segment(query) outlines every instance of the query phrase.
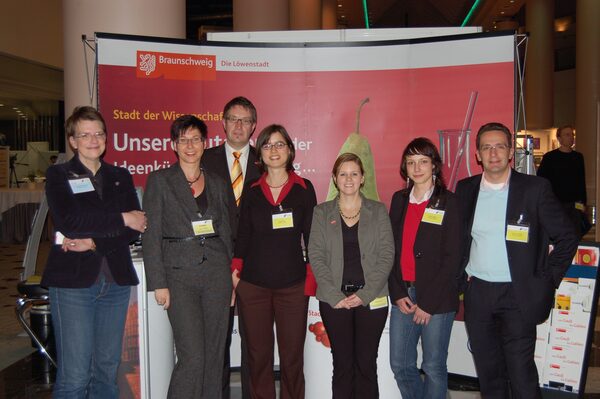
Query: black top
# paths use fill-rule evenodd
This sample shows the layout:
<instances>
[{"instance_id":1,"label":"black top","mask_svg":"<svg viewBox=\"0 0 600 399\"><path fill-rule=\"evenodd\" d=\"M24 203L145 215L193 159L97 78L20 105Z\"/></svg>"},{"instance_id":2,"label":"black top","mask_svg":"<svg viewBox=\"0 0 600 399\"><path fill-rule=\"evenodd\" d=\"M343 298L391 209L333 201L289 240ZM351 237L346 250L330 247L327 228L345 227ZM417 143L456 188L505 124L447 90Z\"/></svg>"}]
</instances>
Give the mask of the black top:
<instances>
[{"instance_id":1,"label":"black top","mask_svg":"<svg viewBox=\"0 0 600 399\"><path fill-rule=\"evenodd\" d=\"M279 206L272 205L263 193L260 184L255 183L245 188L240 207L240 216L237 240L235 244L234 257L243 260L241 279L255 285L268 288L285 288L290 287L303 281L306 275L306 268L301 243L301 237L307 247L311 226L313 209L316 204L316 196L313 186L310 181L297 177L297 180L304 182L305 188L298 182L294 182L289 192L281 202L281 208L293 211L293 228L273 229L272 217L274 211L279 210Z\"/></svg>"},{"instance_id":2,"label":"black top","mask_svg":"<svg viewBox=\"0 0 600 399\"><path fill-rule=\"evenodd\" d=\"M585 204L587 200L585 182L585 172L583 155L577 151L565 152L555 149L545 154L542 159L537 175L545 178L549 180L551 184L553 192L561 202L566 203L581 202Z\"/></svg>"},{"instance_id":3,"label":"black top","mask_svg":"<svg viewBox=\"0 0 600 399\"><path fill-rule=\"evenodd\" d=\"M351 227L349 227L342 218L342 230L343 248L344 266L342 284L347 284L364 285L364 275L360 258L360 250L358 236L358 222Z\"/></svg>"},{"instance_id":4,"label":"black top","mask_svg":"<svg viewBox=\"0 0 600 399\"><path fill-rule=\"evenodd\" d=\"M198 212L200 213L199 217L205 214L208 208L208 202L206 194L206 190L203 190L198 197L195 197L196 204L198 209Z\"/></svg>"}]
</instances>

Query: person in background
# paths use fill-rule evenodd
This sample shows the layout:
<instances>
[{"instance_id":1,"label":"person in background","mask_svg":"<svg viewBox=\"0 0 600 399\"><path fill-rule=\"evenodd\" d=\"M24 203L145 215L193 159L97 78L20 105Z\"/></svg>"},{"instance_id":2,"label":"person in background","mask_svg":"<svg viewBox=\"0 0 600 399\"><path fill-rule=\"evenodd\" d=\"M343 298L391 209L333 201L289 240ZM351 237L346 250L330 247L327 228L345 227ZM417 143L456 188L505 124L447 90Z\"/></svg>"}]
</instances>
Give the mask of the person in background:
<instances>
[{"instance_id":1,"label":"person in background","mask_svg":"<svg viewBox=\"0 0 600 399\"><path fill-rule=\"evenodd\" d=\"M183 115L174 121L171 127L172 146L178 157L178 162L168 168L155 171L149 175L143 200L148 219L148 227L142 239L144 261L148 290L154 291L157 303L166 309L172 327L177 359L171 378L168 397L173 399L186 398L220 398L222 390L222 372L232 286L229 269L231 261L232 245L229 211L227 204L227 185L221 178L201 168L201 161L207 136L207 129L205 123L191 115Z\"/></svg>"},{"instance_id":2,"label":"person in background","mask_svg":"<svg viewBox=\"0 0 600 399\"><path fill-rule=\"evenodd\" d=\"M56 231L54 244L51 248L41 283L42 287L49 287L50 304L56 345L58 366L52 398L118 398L117 372L121 357L122 340L130 295L130 287L139 283L133 266L129 246L146 227L146 218L141 210L131 176L126 169L111 165L101 160L106 148L106 126L102 116L94 107L82 106L74 109L65 126L68 142L76 154L66 163L51 166L47 169L45 190L51 216Z\"/></svg>"},{"instance_id":3,"label":"person in background","mask_svg":"<svg viewBox=\"0 0 600 399\"><path fill-rule=\"evenodd\" d=\"M547 319L554 302L554 293L574 257L578 243L574 228L553 193L549 182L543 178L521 174L509 166L514 154L511 131L501 123L492 122L481 126L476 137L476 157L483 167L483 173L459 181L456 192L463 226L461 240L461 270L464 274L464 291L465 323L480 385L481 395L485 398L541 398L538 373L534 360L537 325ZM549 252L549 244L554 246Z\"/></svg>"},{"instance_id":4,"label":"person in background","mask_svg":"<svg viewBox=\"0 0 600 399\"><path fill-rule=\"evenodd\" d=\"M274 336L273 323L276 327L279 352L281 379L280 390L282 399L303 399L305 395L305 385L303 369L303 353L306 330L308 298L305 294L305 285L311 274L307 275L307 265L303 255L301 239L308 243L313 209L316 203L316 194L310 181L300 177L294 172L293 163L295 152L292 140L284 127L280 125L269 125L262 130L257 140L257 145L262 176L247 188L242 199L238 232L232 265L232 281L237 294L239 311L248 353L251 397L255 399L275 399L275 387L273 365Z\"/></svg>"},{"instance_id":5,"label":"person in background","mask_svg":"<svg viewBox=\"0 0 600 399\"><path fill-rule=\"evenodd\" d=\"M407 182L407 188L394 194L391 202L390 215L396 248L394 265L388 281L392 306L390 321L390 364L402 397L406 399L445 399L447 394L447 357L452 326L459 303L457 280L460 258L458 205L453 194L446 189L441 172L442 163L438 150L429 139L421 137L411 141L403 152L400 171L402 176ZM417 367L417 344L421 342L423 379Z\"/></svg>"},{"instance_id":6,"label":"person in background","mask_svg":"<svg viewBox=\"0 0 600 399\"><path fill-rule=\"evenodd\" d=\"M574 131L572 126L566 125L557 129L556 137L560 144L559 148L546 153L543 157L536 175L549 179L553 191L573 221L575 227L580 238L587 233L591 226L585 213L587 200L585 181L585 171L583 155L579 152L573 150L574 140Z\"/></svg>"},{"instance_id":7,"label":"person in background","mask_svg":"<svg viewBox=\"0 0 600 399\"><path fill-rule=\"evenodd\" d=\"M382 203L365 198L359 191L364 184L364 169L361 159L353 153L344 153L339 156L333 165L332 178L340 194L336 199L320 204L314 210L309 246L309 256L317 284L316 294L322 319L330 341L333 360L332 390L334 399L366 399L379 397L376 362L380 339L388 316L387 283L394 256L393 234L386 208Z\"/></svg>"},{"instance_id":8,"label":"person in background","mask_svg":"<svg viewBox=\"0 0 600 399\"><path fill-rule=\"evenodd\" d=\"M223 126L226 136L226 140L224 144L207 149L202 158L202 164L205 169L216 174L229 183L227 193L231 225L234 241L236 237L239 218L239 204L245 189L245 183L252 181L260 177L260 171L257 165L256 149L250 144L250 140L256 128L257 118L257 112L255 106L249 99L240 96L232 99L225 105L223 113ZM234 321L235 303L231 303L229 326L226 340L223 374L223 388L222 399L230 399L230 350ZM249 380L245 342L242 335L242 331L238 323L238 330L241 343L241 365L240 369L242 392L242 399L250 399Z\"/></svg>"}]
</instances>

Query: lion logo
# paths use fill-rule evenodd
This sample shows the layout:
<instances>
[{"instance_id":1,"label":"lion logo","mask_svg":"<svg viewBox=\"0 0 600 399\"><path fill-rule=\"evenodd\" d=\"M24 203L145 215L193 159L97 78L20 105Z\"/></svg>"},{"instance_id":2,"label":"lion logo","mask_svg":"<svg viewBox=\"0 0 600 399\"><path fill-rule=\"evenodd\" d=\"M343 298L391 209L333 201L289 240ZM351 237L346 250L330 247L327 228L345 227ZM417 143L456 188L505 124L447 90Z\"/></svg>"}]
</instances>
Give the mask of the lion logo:
<instances>
[{"instance_id":1,"label":"lion logo","mask_svg":"<svg viewBox=\"0 0 600 399\"><path fill-rule=\"evenodd\" d=\"M139 69L143 72L145 72L146 76L149 76L156 68L156 56L152 54L141 54L139 55L140 59Z\"/></svg>"}]
</instances>

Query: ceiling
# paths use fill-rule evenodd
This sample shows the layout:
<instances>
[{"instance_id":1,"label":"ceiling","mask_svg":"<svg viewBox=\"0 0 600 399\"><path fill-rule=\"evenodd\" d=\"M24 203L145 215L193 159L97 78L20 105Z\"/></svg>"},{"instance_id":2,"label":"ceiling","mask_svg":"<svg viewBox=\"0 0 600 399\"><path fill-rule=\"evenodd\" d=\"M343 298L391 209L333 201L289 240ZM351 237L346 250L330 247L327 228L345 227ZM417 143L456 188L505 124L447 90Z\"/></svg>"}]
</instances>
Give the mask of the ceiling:
<instances>
[{"instance_id":1,"label":"ceiling","mask_svg":"<svg viewBox=\"0 0 600 399\"><path fill-rule=\"evenodd\" d=\"M482 26L485 31L508 29L516 29L525 23L524 10L525 0L367 0L369 28L428 27L461 26L474 3L479 4L466 24L470 26ZM0 120L34 119L40 115L57 115L59 111L59 102L63 97L63 80L62 71L58 70L0 53ZM199 32L216 31L231 31L233 23L232 0L186 0L187 24L187 39L198 40ZM554 0L556 20L566 20L570 28L556 34L557 68L574 68L574 34L575 0ZM338 29L366 28L362 0L336 0ZM20 115L15 108L21 111Z\"/></svg>"}]
</instances>

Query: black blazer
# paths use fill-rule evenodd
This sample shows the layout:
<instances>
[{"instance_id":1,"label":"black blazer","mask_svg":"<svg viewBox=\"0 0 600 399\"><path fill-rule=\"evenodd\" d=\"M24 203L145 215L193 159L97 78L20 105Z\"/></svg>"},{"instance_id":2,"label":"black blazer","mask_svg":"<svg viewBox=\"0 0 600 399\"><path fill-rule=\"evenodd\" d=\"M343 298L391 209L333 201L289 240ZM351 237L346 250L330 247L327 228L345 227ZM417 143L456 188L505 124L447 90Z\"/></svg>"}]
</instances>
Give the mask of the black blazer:
<instances>
[{"instance_id":1,"label":"black blazer","mask_svg":"<svg viewBox=\"0 0 600 399\"><path fill-rule=\"evenodd\" d=\"M69 238L93 238L96 245L96 251L76 252L63 252L59 245L52 245L41 283L44 287L85 288L91 286L96 280L100 271L102 258L106 257L110 271L116 283L120 285L136 285L138 281L137 275L133 267L130 253L129 244L137 238L140 233L125 226L121 213L140 209L139 203L131 176L126 169L103 162L99 171L102 176L102 200L96 191L74 194L71 189L68 180L79 176L84 177L90 173L81 163L76 155L66 163L51 166L46 173L46 193L50 213L55 229Z\"/></svg>"},{"instance_id":2,"label":"black blazer","mask_svg":"<svg viewBox=\"0 0 600 399\"><path fill-rule=\"evenodd\" d=\"M203 168L224 179L229 187L227 199L231 221L231 227L234 239L237 235L237 229L239 221L240 210L235 203L235 198L231 184L230 170L227 162L227 158L225 150L225 144L207 149L204 153L201 161ZM257 162L256 149L250 145L246 169L246 173L244 177L244 186L242 196L245 191L249 183L259 178L261 175Z\"/></svg>"},{"instance_id":3,"label":"black blazer","mask_svg":"<svg viewBox=\"0 0 600 399\"><path fill-rule=\"evenodd\" d=\"M573 226L560 203L553 193L550 184L546 179L522 174L512 170L510 178L506 216L506 222L516 221L522 217L522 221L529 224L529 239L527 243L505 241L514 293L520 309L525 319L539 324L547 318L553 303L554 290L560 283L566 271L571 264L578 245L578 239ZM472 239L471 234L474 216L482 175L478 175L459 181L456 192L460 205L463 228L461 269L463 273L469 259ZM553 251L548 255L550 243L554 245Z\"/></svg>"},{"instance_id":4,"label":"black blazer","mask_svg":"<svg viewBox=\"0 0 600 399\"><path fill-rule=\"evenodd\" d=\"M458 206L455 195L444 189L436 188L426 207L445 210L442 225L420 222L413 249L415 264L417 299L418 306L429 314L440 314L458 310L459 298L457 277L460 265L460 222ZM396 192L393 196L390 208L390 216L395 243L395 259L389 279L390 296L393 302L409 295L403 278L400 263L405 216L409 201L410 190L406 189Z\"/></svg>"}]
</instances>

